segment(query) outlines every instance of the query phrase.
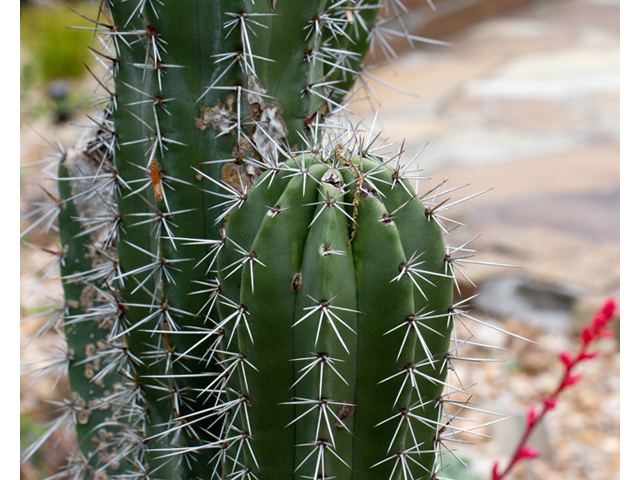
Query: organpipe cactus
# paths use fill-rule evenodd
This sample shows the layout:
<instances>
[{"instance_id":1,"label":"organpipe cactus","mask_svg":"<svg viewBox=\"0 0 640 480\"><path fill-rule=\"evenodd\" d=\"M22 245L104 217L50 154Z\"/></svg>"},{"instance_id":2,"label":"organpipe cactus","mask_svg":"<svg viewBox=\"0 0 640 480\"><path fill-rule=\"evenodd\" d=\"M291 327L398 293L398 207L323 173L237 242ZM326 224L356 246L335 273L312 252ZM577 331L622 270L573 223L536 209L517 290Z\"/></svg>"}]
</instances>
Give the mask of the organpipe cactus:
<instances>
[{"instance_id":1,"label":"organpipe cactus","mask_svg":"<svg viewBox=\"0 0 640 480\"><path fill-rule=\"evenodd\" d=\"M465 309L462 303L453 304L453 288L461 262L443 242L443 184L420 197L408 181L421 176L370 138L338 120L362 74L361 62L371 42L384 29L376 18L381 5L375 1L228 0L215 2L141 0L137 2L101 1L99 16L92 22L104 49L92 51L107 73L92 73L105 93L102 112L79 149L56 158L59 191L41 211L45 227L58 226L61 247L58 253L65 300L47 326L63 331L68 349L53 364L68 372L71 394L60 406L61 417L24 456L28 457L58 426L74 424L79 444L62 473L73 478L206 479L381 479L438 478L452 419L441 420L457 340L450 341L455 318Z\"/></svg>"}]
</instances>

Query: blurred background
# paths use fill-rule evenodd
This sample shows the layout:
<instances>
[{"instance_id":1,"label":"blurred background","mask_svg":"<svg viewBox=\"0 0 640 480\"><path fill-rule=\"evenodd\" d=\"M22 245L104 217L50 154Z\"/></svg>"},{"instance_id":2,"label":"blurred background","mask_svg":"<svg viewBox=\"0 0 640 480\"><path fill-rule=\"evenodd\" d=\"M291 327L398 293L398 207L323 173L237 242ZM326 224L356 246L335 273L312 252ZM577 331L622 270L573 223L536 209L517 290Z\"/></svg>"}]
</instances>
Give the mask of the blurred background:
<instances>
[{"instance_id":1,"label":"blurred background","mask_svg":"<svg viewBox=\"0 0 640 480\"><path fill-rule=\"evenodd\" d=\"M359 96L350 108L370 125L378 110L376 126L390 142L404 142L403 161L407 163L422 150L415 163L429 179L418 182L422 194L446 180L442 190L465 186L442 197L452 202L485 192L442 213L465 225L452 229L446 240L453 248L465 244L474 261L519 266L501 267L479 263L465 263L458 299L481 293L471 301L473 318L536 341L528 343L471 320L465 322L473 332L475 342L493 344L501 349L466 348L464 356L499 359L487 362L458 362L457 373L469 387L473 406L508 416L503 421L475 430L483 436L462 435L450 446L468 467L453 462L444 475L455 480L488 480L494 460L507 461L524 425L528 405L554 390L563 370L556 356L561 350L578 351L578 332L606 297L619 298L620 276L620 0L434 0L435 13L424 0L403 0L403 5L413 13L404 20L413 35L451 42L446 47L415 40L412 50L405 39L388 38L392 51L377 50L368 60L369 81L380 107ZM83 64L97 64L87 48L94 40L90 30L64 28L68 25L91 26L80 14L95 18L95 2L21 1L21 165L27 165L49 156L53 151L41 135L70 149L87 123L96 83ZM515 480L564 479L615 480L619 478L620 426L619 325L616 320L614 338L599 342L600 357L580 365L584 378L567 391L536 432L533 445L542 451L540 459L521 464L510 477ZM34 228L24 238L21 247L21 314L24 319L45 311L62 296L51 254L32 245L55 251L57 245ZM21 390L21 441L23 448L44 431L43 424L54 418L49 400L61 399L66 392L63 378L53 392L54 375ZM49 438L45 447L20 469L22 480L40 479L55 472L74 440L64 440L61 432ZM33 166L21 170L21 214L26 218L56 187ZM22 350L22 362L41 361L60 340L46 335ZM46 315L20 324L22 346L46 320ZM470 426L492 422L497 416L469 410L463 415Z\"/></svg>"}]
</instances>

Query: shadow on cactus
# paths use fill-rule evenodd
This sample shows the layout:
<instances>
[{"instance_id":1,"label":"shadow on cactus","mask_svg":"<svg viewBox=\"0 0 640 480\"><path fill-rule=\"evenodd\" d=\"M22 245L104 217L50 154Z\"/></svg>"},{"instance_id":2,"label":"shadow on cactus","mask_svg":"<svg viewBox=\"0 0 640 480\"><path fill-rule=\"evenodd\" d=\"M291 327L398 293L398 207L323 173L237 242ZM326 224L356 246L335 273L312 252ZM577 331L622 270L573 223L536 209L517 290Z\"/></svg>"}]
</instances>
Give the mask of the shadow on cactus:
<instances>
[{"instance_id":1,"label":"shadow on cactus","mask_svg":"<svg viewBox=\"0 0 640 480\"><path fill-rule=\"evenodd\" d=\"M51 197L51 205L39 207L46 231L58 221L61 249L57 254L66 297L46 326L64 331L68 347L57 367L67 371L72 392L55 426L75 424L79 447L61 474L76 478L199 479L384 479L438 478L449 439L461 430L451 422L465 406L448 397L461 389L449 384L448 375L462 339L452 334L456 321L466 318L465 301L453 304L455 277L470 254L467 245L451 250L444 242L446 202L442 183L420 197L409 182L422 176L383 143L351 126L348 102L367 83L360 64L373 39L385 44L386 20L376 20L380 4L364 0L301 2L297 0L207 2L142 0L138 2L101 2L101 13L94 23L105 49L98 56L106 72L93 75L104 91L103 110L79 149L55 157L49 168L58 167L59 198ZM399 10L399 2L389 1L388 11ZM24 452L28 458L40 444Z\"/></svg>"}]
</instances>

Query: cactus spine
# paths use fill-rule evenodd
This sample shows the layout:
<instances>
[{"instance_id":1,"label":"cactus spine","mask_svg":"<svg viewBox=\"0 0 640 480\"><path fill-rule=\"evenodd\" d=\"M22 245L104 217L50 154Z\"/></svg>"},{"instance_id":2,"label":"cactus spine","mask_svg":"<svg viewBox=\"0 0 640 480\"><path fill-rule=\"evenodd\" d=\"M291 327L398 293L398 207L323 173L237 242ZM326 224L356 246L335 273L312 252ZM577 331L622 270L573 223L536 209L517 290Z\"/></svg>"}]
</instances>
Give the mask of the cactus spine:
<instances>
[{"instance_id":1,"label":"cactus spine","mask_svg":"<svg viewBox=\"0 0 640 480\"><path fill-rule=\"evenodd\" d=\"M59 315L68 343L67 362L72 395L62 412L76 425L80 449L71 458L66 472L77 478L200 479L373 478L436 478L440 467L443 391L449 366L449 342L456 309L452 307L453 261L446 253L434 193L426 206L413 190L399 155L389 158L334 119L347 110L343 103L360 75L360 62L376 32L378 2L369 0L137 1L104 0L95 26L106 50L96 55L108 73L94 76L106 92L104 108L88 143L60 160L58 214L65 301Z\"/></svg>"}]
</instances>

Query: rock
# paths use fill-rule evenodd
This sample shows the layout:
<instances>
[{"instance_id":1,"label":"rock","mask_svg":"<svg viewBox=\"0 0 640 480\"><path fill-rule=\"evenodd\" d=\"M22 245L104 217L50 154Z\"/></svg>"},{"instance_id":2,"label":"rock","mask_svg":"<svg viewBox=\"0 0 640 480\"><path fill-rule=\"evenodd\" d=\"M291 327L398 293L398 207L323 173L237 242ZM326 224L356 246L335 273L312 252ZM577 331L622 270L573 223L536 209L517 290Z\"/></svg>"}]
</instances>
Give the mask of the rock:
<instances>
[{"instance_id":1,"label":"rock","mask_svg":"<svg viewBox=\"0 0 640 480\"><path fill-rule=\"evenodd\" d=\"M533 279L523 275L513 275L487 279L478 286L480 294L475 301L476 308L481 312L500 317L509 317L531 323L550 330L566 332L570 329L573 308L576 302L581 297L580 292L567 286Z\"/></svg>"}]
</instances>

